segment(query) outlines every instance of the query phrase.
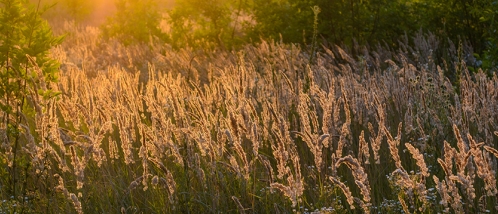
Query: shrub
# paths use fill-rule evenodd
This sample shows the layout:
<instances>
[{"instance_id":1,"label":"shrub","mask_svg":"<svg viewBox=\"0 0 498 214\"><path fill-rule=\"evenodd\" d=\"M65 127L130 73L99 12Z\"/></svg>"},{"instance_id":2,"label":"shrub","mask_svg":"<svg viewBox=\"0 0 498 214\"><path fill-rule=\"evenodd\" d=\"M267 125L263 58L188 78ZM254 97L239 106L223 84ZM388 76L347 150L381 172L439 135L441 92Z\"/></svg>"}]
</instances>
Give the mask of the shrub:
<instances>
[{"instance_id":1,"label":"shrub","mask_svg":"<svg viewBox=\"0 0 498 214\"><path fill-rule=\"evenodd\" d=\"M190 46L197 47L201 46L206 47L214 47L229 48L240 44L247 41L245 35L248 30L244 28L250 25L250 17L247 12L248 1L206 0L187 0L183 1L179 1L173 10L169 14L169 21L172 26L171 32L173 44L177 47L181 47Z\"/></svg>"},{"instance_id":2,"label":"shrub","mask_svg":"<svg viewBox=\"0 0 498 214\"><path fill-rule=\"evenodd\" d=\"M111 17L102 25L103 35L105 39L115 38L127 45L135 43L149 43L154 37L164 41L168 40L167 35L163 33L159 27L160 22L162 18L160 12L157 8L157 0L117 0L116 5L117 11L115 15Z\"/></svg>"},{"instance_id":3,"label":"shrub","mask_svg":"<svg viewBox=\"0 0 498 214\"><path fill-rule=\"evenodd\" d=\"M52 90L51 82L57 82L58 62L49 56L49 50L62 41L62 37L56 37L52 35L51 29L46 22L40 18L39 7L35 7L21 0L2 0L0 12L0 105L2 112L0 130L3 138L0 162L3 166L8 165L7 170L0 171L0 177L3 185L1 191L7 192L13 199L13 203L23 201L26 193L26 183L29 176L28 171L31 166L31 160L25 150L30 138L25 136L31 136L29 125L34 119L36 111L37 116L45 110L43 105L44 101L52 98L58 94Z\"/></svg>"}]
</instances>

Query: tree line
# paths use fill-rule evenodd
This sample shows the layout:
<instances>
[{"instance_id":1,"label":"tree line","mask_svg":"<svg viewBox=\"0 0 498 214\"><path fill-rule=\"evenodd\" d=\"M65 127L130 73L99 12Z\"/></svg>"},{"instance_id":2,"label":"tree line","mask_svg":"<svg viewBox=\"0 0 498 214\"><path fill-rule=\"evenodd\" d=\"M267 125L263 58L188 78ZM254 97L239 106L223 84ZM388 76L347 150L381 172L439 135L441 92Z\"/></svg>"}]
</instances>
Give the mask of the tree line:
<instances>
[{"instance_id":1,"label":"tree line","mask_svg":"<svg viewBox=\"0 0 498 214\"><path fill-rule=\"evenodd\" d=\"M312 44L314 38L323 44L354 46L383 45L396 48L399 38L405 35L414 35L419 31L430 32L444 41L447 39L456 43L463 41L468 42L474 49L475 57L482 62L484 67L491 68L496 66L494 62L498 56L498 38L495 18L498 13L498 1L493 0L326 0L176 0L173 8L167 8L162 5L170 4L168 0L115 0L117 12L102 25L104 37L117 38L127 44L138 42L148 42L150 38L155 38L179 48L187 46L196 47L236 48L248 43L271 39L289 43ZM81 0L59 0L76 19L82 19L92 11L91 4ZM168 31L161 30L159 26L162 21L166 21L169 27ZM319 8L320 12L316 13L312 8ZM442 48L448 44L441 44Z\"/></svg>"},{"instance_id":2,"label":"tree line","mask_svg":"<svg viewBox=\"0 0 498 214\"><path fill-rule=\"evenodd\" d=\"M419 31L430 32L441 38L446 38L455 42L464 40L470 43L474 50L476 57L491 66L498 55L497 48L498 43L495 18L498 13L498 1L492 0L339 0L335 1L325 0L189 0L177 1L173 9L161 12L161 0L117 0L118 11L103 27L110 37L128 37L123 39L127 42L142 41L152 34L176 47L209 45L219 47L230 48L264 39L281 40L286 43L311 44L314 36L323 43L352 46L357 45L375 45L379 44L396 47L398 39L404 35L413 35ZM167 21L171 28L168 34L158 30L159 20L165 12ZM316 13L312 8L319 8L320 12Z\"/></svg>"}]
</instances>

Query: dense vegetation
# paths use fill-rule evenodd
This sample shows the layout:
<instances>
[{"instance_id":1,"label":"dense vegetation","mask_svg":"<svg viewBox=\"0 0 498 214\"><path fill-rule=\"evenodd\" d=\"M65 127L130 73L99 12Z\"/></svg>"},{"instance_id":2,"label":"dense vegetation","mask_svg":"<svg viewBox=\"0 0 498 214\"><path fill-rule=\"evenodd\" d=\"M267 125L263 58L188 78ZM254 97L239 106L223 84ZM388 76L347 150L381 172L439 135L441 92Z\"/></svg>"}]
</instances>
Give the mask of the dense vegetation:
<instances>
[{"instance_id":1,"label":"dense vegetation","mask_svg":"<svg viewBox=\"0 0 498 214\"><path fill-rule=\"evenodd\" d=\"M357 46L384 44L398 49L398 41L404 34L413 35L421 30L425 32L430 32L440 39L440 43L435 51L442 51L437 55L443 58L449 45L447 40L468 42L473 49L473 54L466 56L471 63L483 64L488 68L494 67L497 58L496 51L498 43L497 26L495 22L495 17L498 13L498 3L492 0L472 0L468 1L452 0L367 0L343 0L339 1L317 0L239 0L235 1L227 0L182 0L169 12L169 21L172 25L170 32L171 38L168 42L174 45L182 47L186 45L194 46L212 44L218 47L231 47L254 41L273 39L289 43L311 44L312 37L316 34L322 43L331 44L344 44L350 47ZM321 11L316 19L312 7L319 7ZM314 22L317 22L317 29L314 29ZM362 53L351 53L356 56ZM145 16L136 14L141 17Z\"/></svg>"},{"instance_id":2,"label":"dense vegetation","mask_svg":"<svg viewBox=\"0 0 498 214\"><path fill-rule=\"evenodd\" d=\"M342 0L336 1L320 0L183 0L173 3L169 0L149 0L145 1L127 0L117 0L116 11L102 26L105 37L119 37L123 43L138 42L149 42L151 35L176 48L192 47L232 49L263 40L271 40L310 45L314 37L318 38L320 44L356 46L369 46L386 45L393 48L398 48L398 40L405 35L414 35L420 31L433 33L440 41L436 49L438 60L447 59L450 41L457 43L461 41L469 43L472 54L464 57L469 64L487 69L495 69L498 56L498 26L495 21L498 10L498 2L491 0ZM67 14L78 21L84 20L96 6L80 0L47 0L58 4L57 14ZM161 20L168 23L168 27L158 30ZM316 16L313 10L316 6L322 11ZM352 53L354 57L362 53ZM59 19L65 17L55 16Z\"/></svg>"},{"instance_id":3,"label":"dense vegetation","mask_svg":"<svg viewBox=\"0 0 498 214\"><path fill-rule=\"evenodd\" d=\"M167 10L161 0L117 0L115 13L98 27L86 26L84 21L95 8L81 0L63 0L51 9L68 13L46 14L52 28L41 17L44 8L40 0L33 6L22 0L0 0L0 37L0 213L292 213L402 213L498 213L498 193L498 77L495 71L496 43L494 18L497 4L489 0L464 1L358 0L341 1L281 0L266 1L250 0L182 0ZM66 37L53 36L52 30ZM75 20L62 22L61 17Z\"/></svg>"}]
</instances>

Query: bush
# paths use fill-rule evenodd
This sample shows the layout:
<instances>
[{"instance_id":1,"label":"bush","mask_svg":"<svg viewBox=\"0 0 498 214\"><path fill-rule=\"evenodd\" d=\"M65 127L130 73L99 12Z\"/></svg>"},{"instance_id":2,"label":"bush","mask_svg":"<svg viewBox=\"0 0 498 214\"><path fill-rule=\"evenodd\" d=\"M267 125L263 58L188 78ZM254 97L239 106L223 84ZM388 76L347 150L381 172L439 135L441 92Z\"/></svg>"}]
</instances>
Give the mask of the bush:
<instances>
[{"instance_id":1,"label":"bush","mask_svg":"<svg viewBox=\"0 0 498 214\"><path fill-rule=\"evenodd\" d=\"M168 36L160 30L159 25L162 17L157 8L157 4L156 0L118 0L116 3L117 12L114 16L109 18L106 23L102 27L104 39L115 38L127 45L134 43L148 43L154 37L164 41L168 40Z\"/></svg>"},{"instance_id":2,"label":"bush","mask_svg":"<svg viewBox=\"0 0 498 214\"><path fill-rule=\"evenodd\" d=\"M0 12L0 102L2 120L0 124L0 132L3 139L0 164L9 166L0 172L2 187L0 191L1 195L9 194L14 205L24 201L27 191L27 180L30 176L31 159L26 151L27 144L30 138L25 136L31 136L29 125L35 118L44 112L46 102L58 94L51 89L51 83L56 82L59 63L49 56L49 50L54 46L60 44L62 37L56 37L52 35L51 29L46 22L40 18L40 8L36 8L21 0L2 0Z\"/></svg>"},{"instance_id":3,"label":"bush","mask_svg":"<svg viewBox=\"0 0 498 214\"><path fill-rule=\"evenodd\" d=\"M177 47L181 47L190 46L197 47L201 46L206 47L214 47L229 48L247 42L246 33L251 22L247 10L248 5L247 1L207 0L186 0L184 1L179 1L173 10L169 14L169 20L172 26L171 34L173 44Z\"/></svg>"}]
</instances>

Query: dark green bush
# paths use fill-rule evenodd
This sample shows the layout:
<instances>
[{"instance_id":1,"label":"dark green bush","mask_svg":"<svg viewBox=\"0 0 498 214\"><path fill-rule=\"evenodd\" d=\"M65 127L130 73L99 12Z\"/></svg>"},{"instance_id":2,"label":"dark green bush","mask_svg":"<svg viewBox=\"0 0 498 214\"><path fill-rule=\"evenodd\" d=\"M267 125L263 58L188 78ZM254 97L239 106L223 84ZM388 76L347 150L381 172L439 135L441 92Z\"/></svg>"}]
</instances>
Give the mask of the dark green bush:
<instances>
[{"instance_id":1,"label":"dark green bush","mask_svg":"<svg viewBox=\"0 0 498 214\"><path fill-rule=\"evenodd\" d=\"M116 3L117 12L102 25L103 35L106 39L115 38L127 45L135 43L149 43L154 37L164 41L168 40L167 35L163 33L159 27L162 17L158 9L156 0L118 0Z\"/></svg>"}]
</instances>

